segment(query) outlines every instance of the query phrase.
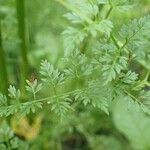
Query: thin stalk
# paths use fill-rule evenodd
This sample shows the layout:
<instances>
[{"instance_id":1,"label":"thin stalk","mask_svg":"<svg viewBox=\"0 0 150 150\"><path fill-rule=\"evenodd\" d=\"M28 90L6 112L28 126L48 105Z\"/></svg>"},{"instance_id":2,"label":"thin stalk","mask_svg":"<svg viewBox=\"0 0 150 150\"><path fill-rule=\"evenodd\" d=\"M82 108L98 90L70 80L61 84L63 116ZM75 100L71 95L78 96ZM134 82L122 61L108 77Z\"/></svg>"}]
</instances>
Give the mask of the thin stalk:
<instances>
[{"instance_id":1,"label":"thin stalk","mask_svg":"<svg viewBox=\"0 0 150 150\"><path fill-rule=\"evenodd\" d=\"M150 70L148 70L144 79L144 81L148 81L150 74Z\"/></svg>"},{"instance_id":2,"label":"thin stalk","mask_svg":"<svg viewBox=\"0 0 150 150\"><path fill-rule=\"evenodd\" d=\"M149 86L148 79L150 74L150 70L148 70L144 78L138 85L133 88L133 90L141 87Z\"/></svg>"},{"instance_id":3,"label":"thin stalk","mask_svg":"<svg viewBox=\"0 0 150 150\"><path fill-rule=\"evenodd\" d=\"M119 50L120 48L120 47L117 42L114 36L111 34L110 36L115 45Z\"/></svg>"},{"instance_id":4,"label":"thin stalk","mask_svg":"<svg viewBox=\"0 0 150 150\"><path fill-rule=\"evenodd\" d=\"M7 67L5 57L6 59L5 54L5 53L3 49L2 40L1 24L1 19L0 22L0 87L1 93L2 91L5 95L7 93L8 83L7 71Z\"/></svg>"},{"instance_id":5,"label":"thin stalk","mask_svg":"<svg viewBox=\"0 0 150 150\"><path fill-rule=\"evenodd\" d=\"M113 7L111 5L105 17L105 19L107 19L112 11L113 9Z\"/></svg>"},{"instance_id":6,"label":"thin stalk","mask_svg":"<svg viewBox=\"0 0 150 150\"><path fill-rule=\"evenodd\" d=\"M138 102L139 102L137 98L135 96L128 92L129 91L124 90L124 92L134 100Z\"/></svg>"},{"instance_id":7,"label":"thin stalk","mask_svg":"<svg viewBox=\"0 0 150 150\"><path fill-rule=\"evenodd\" d=\"M0 20L0 92L5 93L3 94L7 95L8 87L8 81L7 66L6 61L5 57L6 59L5 53L3 48L2 39L2 33L1 18ZM10 116L7 118L6 119L9 125L10 123ZM8 103L9 105L9 100Z\"/></svg>"},{"instance_id":8,"label":"thin stalk","mask_svg":"<svg viewBox=\"0 0 150 150\"><path fill-rule=\"evenodd\" d=\"M36 100L36 94L37 93L33 92L33 99Z\"/></svg>"},{"instance_id":9,"label":"thin stalk","mask_svg":"<svg viewBox=\"0 0 150 150\"><path fill-rule=\"evenodd\" d=\"M20 88L23 93L24 93L25 87L24 89L25 85L25 81L27 77L28 69L28 65L27 50L26 34L25 18L25 7L24 0L16 0L16 8L17 12L18 28L18 35L21 42L20 44L21 54L21 62L22 60L20 68L21 72L20 77Z\"/></svg>"},{"instance_id":10,"label":"thin stalk","mask_svg":"<svg viewBox=\"0 0 150 150\"><path fill-rule=\"evenodd\" d=\"M12 150L11 146L9 142L9 139L7 142L7 148L8 150Z\"/></svg>"}]
</instances>

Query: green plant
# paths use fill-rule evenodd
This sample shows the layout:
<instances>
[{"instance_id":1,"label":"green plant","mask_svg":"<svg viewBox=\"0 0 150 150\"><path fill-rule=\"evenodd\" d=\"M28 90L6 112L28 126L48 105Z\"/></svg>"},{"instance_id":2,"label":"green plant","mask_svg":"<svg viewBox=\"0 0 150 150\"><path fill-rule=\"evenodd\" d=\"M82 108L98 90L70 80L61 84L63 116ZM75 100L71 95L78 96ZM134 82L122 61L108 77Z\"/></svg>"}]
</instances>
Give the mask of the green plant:
<instances>
[{"instance_id":1,"label":"green plant","mask_svg":"<svg viewBox=\"0 0 150 150\"><path fill-rule=\"evenodd\" d=\"M1 60L0 65L0 72L2 72L3 73L0 78L0 82L3 83L1 82L6 81L2 84L5 84L3 86L1 85L0 88L2 92L6 93L7 92L7 88L8 84L7 86L8 82L7 71L6 66L5 53L3 47L3 46L2 42L3 44L2 39L2 31L1 33L2 29L1 30L2 26L1 28L1 22L2 16L0 15L0 62Z\"/></svg>"},{"instance_id":2,"label":"green plant","mask_svg":"<svg viewBox=\"0 0 150 150\"><path fill-rule=\"evenodd\" d=\"M19 150L23 149L27 150L28 148L28 147L27 143L24 142L18 138L6 123L7 122L3 122L0 127L0 149L7 150L17 149Z\"/></svg>"},{"instance_id":3,"label":"green plant","mask_svg":"<svg viewBox=\"0 0 150 150\"><path fill-rule=\"evenodd\" d=\"M72 23L63 33L64 39L65 55L61 62L61 66L58 68L46 60L41 61L40 73L41 75L39 80L36 79L32 81L27 80L26 93L27 97L27 101L23 102L23 98L19 90L18 90L13 86L11 84L8 90L11 105L7 104L7 97L1 93L0 98L0 116L4 117L18 113L23 116L27 115L31 112L35 113L40 109L44 108L46 104L53 113L54 116L59 116L59 119L63 122L66 118L68 122L71 117L78 122L76 114L79 110L80 106L84 105L83 108L88 110L91 106L96 110L101 110L111 117L116 127L130 142L133 148L146 150L150 149L150 145L149 141L150 137L150 130L149 126L150 122L150 93L149 88L150 84L149 80L150 70L150 46L149 42L150 38L150 15L146 14L140 18L133 19L127 23L118 27L113 16L111 18L111 13L132 9L134 3L129 0L79 0L75 1L71 0L66 1L62 0L58 0L56 1L66 7L70 12L64 15ZM84 134L87 138L89 143L92 141L87 132L83 130L82 125L78 127L80 132ZM44 91L48 91L49 95L46 97L42 97Z\"/></svg>"},{"instance_id":4,"label":"green plant","mask_svg":"<svg viewBox=\"0 0 150 150\"><path fill-rule=\"evenodd\" d=\"M20 87L22 91L23 92L24 92L25 80L27 78L28 72L28 65L27 50L27 41L26 30L25 15L25 1L23 0L16 0L16 10L17 14L18 26L18 34L20 42L20 51L22 59L20 60L22 60L21 65L21 69L20 69L22 73L21 74L20 81L21 79L20 84L21 84Z\"/></svg>"}]
</instances>

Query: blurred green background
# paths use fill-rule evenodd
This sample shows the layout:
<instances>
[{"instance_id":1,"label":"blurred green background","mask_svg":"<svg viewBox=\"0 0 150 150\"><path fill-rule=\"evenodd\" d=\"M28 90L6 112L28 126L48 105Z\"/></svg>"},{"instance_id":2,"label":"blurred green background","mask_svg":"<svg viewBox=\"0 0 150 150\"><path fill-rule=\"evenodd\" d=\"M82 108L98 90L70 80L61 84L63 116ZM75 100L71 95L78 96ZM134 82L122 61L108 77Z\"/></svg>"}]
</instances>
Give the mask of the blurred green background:
<instances>
[{"instance_id":1,"label":"blurred green background","mask_svg":"<svg viewBox=\"0 0 150 150\"><path fill-rule=\"evenodd\" d=\"M0 0L0 89L3 93L7 93L7 89L9 84L15 85L24 91L25 83L25 79L38 78L38 72L41 60L44 59L48 59L53 64L61 67L61 59L64 55L65 49L64 49L62 32L70 24L63 15L69 11L58 2L54 0ZM116 130L110 118L99 111L90 107L85 110L80 112L77 116L73 116L69 119L61 123L57 123L55 116L51 115L49 111L46 109L36 115L37 116L31 115L28 118L24 118L20 121L20 125L25 124L23 125L29 126L30 130L24 131L18 127L16 128L15 118L12 122L14 131L31 145L30 150L55 150L59 149L70 150L85 150L89 149L98 150L132 150L128 143L128 140ZM146 14L150 13L150 0L135 0L135 6L130 10L124 13L115 11L112 12L111 16L115 22L115 26L119 27L130 19L134 18L138 18ZM89 122L86 125L85 122Z\"/></svg>"}]
</instances>

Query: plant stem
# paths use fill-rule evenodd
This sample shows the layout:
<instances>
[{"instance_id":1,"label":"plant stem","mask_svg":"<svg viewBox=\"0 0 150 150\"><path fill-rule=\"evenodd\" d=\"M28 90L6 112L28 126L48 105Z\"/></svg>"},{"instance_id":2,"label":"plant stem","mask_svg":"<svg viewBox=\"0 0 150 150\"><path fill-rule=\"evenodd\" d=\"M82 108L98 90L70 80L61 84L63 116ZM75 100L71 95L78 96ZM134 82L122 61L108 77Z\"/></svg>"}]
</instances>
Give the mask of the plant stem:
<instances>
[{"instance_id":1,"label":"plant stem","mask_svg":"<svg viewBox=\"0 0 150 150\"><path fill-rule=\"evenodd\" d=\"M18 28L18 35L20 39L21 43L20 42L21 56L22 61L21 63L21 67L20 71L21 69L20 80L20 88L23 93L24 93L25 89L24 86L25 88L25 79L27 78L28 68L27 50L26 37L25 22L25 7L24 0L16 0L16 8L17 12Z\"/></svg>"},{"instance_id":2,"label":"plant stem","mask_svg":"<svg viewBox=\"0 0 150 150\"><path fill-rule=\"evenodd\" d=\"M7 70L5 57L5 53L3 49L2 40L1 24L1 19L0 21L0 87L1 93L2 91L5 95L7 93L8 83Z\"/></svg>"},{"instance_id":3,"label":"plant stem","mask_svg":"<svg viewBox=\"0 0 150 150\"><path fill-rule=\"evenodd\" d=\"M148 70L148 71L145 76L145 77L138 85L133 88L133 90L139 88L147 86L149 86L148 79L150 74L150 70Z\"/></svg>"},{"instance_id":4,"label":"plant stem","mask_svg":"<svg viewBox=\"0 0 150 150\"><path fill-rule=\"evenodd\" d=\"M33 97L35 101L36 99L36 94L37 93L33 92Z\"/></svg>"},{"instance_id":5,"label":"plant stem","mask_svg":"<svg viewBox=\"0 0 150 150\"><path fill-rule=\"evenodd\" d=\"M7 144L7 146L8 150L11 150L12 149L10 144L8 139Z\"/></svg>"},{"instance_id":6,"label":"plant stem","mask_svg":"<svg viewBox=\"0 0 150 150\"><path fill-rule=\"evenodd\" d=\"M139 102L137 98L135 96L128 92L129 91L124 90L124 92L134 100L138 102Z\"/></svg>"},{"instance_id":7,"label":"plant stem","mask_svg":"<svg viewBox=\"0 0 150 150\"><path fill-rule=\"evenodd\" d=\"M112 11L113 9L113 7L111 5L105 17L105 19L107 19Z\"/></svg>"},{"instance_id":8,"label":"plant stem","mask_svg":"<svg viewBox=\"0 0 150 150\"><path fill-rule=\"evenodd\" d=\"M148 70L144 79L144 81L148 81L148 79L150 75L150 70Z\"/></svg>"},{"instance_id":9,"label":"plant stem","mask_svg":"<svg viewBox=\"0 0 150 150\"><path fill-rule=\"evenodd\" d=\"M111 34L110 36L115 45L119 50L120 48L120 47L117 42L114 36Z\"/></svg>"}]
</instances>

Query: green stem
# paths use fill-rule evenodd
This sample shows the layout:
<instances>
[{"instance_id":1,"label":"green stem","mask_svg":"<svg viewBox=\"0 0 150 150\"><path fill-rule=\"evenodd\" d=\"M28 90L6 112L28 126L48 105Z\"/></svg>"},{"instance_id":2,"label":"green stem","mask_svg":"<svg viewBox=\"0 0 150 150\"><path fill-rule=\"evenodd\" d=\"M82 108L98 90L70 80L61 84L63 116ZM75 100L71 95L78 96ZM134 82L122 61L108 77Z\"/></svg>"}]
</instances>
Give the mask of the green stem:
<instances>
[{"instance_id":1,"label":"green stem","mask_svg":"<svg viewBox=\"0 0 150 150\"><path fill-rule=\"evenodd\" d=\"M10 150L12 149L8 138L7 143L7 149Z\"/></svg>"},{"instance_id":2,"label":"green stem","mask_svg":"<svg viewBox=\"0 0 150 150\"><path fill-rule=\"evenodd\" d=\"M4 50L3 51L2 39L1 24L1 19L0 21L0 87L1 93L2 91L5 95L7 92L8 84L7 69L6 62L5 58L6 58Z\"/></svg>"},{"instance_id":3,"label":"green stem","mask_svg":"<svg viewBox=\"0 0 150 150\"><path fill-rule=\"evenodd\" d=\"M138 85L133 88L133 90L134 90L141 87L149 86L148 79L150 74L150 70L148 70L148 71L145 76L145 77Z\"/></svg>"},{"instance_id":4,"label":"green stem","mask_svg":"<svg viewBox=\"0 0 150 150\"><path fill-rule=\"evenodd\" d=\"M33 97L35 101L36 99L36 94L37 93L33 92Z\"/></svg>"},{"instance_id":5,"label":"green stem","mask_svg":"<svg viewBox=\"0 0 150 150\"><path fill-rule=\"evenodd\" d=\"M117 42L114 36L111 34L110 36L115 45L119 50L120 48L120 47Z\"/></svg>"},{"instance_id":6,"label":"green stem","mask_svg":"<svg viewBox=\"0 0 150 150\"><path fill-rule=\"evenodd\" d=\"M54 95L58 96L57 95L56 86L54 84L53 87Z\"/></svg>"},{"instance_id":7,"label":"green stem","mask_svg":"<svg viewBox=\"0 0 150 150\"><path fill-rule=\"evenodd\" d=\"M148 81L148 79L150 75L150 70L147 71L149 72L147 72L145 77L144 80L144 81Z\"/></svg>"},{"instance_id":8,"label":"green stem","mask_svg":"<svg viewBox=\"0 0 150 150\"><path fill-rule=\"evenodd\" d=\"M134 100L138 102L138 100L135 96L128 92L129 91L124 90L124 92Z\"/></svg>"},{"instance_id":9,"label":"green stem","mask_svg":"<svg viewBox=\"0 0 150 150\"><path fill-rule=\"evenodd\" d=\"M18 32L19 38L21 42L20 44L21 52L21 57L22 61L21 63L21 67L20 71L21 69L20 82L20 88L23 93L24 93L25 90L24 86L25 88L25 79L27 78L28 68L27 50L26 37L25 22L25 7L24 0L16 0L16 8L17 12L18 28Z\"/></svg>"},{"instance_id":10,"label":"green stem","mask_svg":"<svg viewBox=\"0 0 150 150\"><path fill-rule=\"evenodd\" d=\"M111 5L105 17L105 19L109 19L108 18L113 9L113 7Z\"/></svg>"}]
</instances>

